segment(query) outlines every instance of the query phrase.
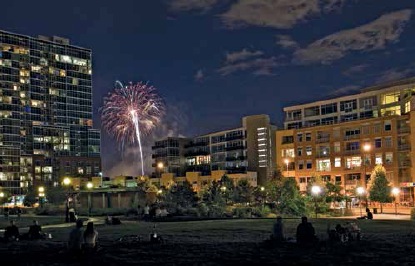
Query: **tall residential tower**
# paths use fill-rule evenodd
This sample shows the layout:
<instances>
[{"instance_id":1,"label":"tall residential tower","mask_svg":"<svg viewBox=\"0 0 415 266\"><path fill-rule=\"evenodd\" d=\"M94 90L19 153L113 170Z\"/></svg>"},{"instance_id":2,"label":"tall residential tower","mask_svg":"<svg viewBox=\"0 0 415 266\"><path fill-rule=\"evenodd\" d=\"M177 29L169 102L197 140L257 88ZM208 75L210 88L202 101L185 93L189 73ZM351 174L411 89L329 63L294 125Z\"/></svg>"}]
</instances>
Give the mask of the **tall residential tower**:
<instances>
[{"instance_id":1,"label":"tall residential tower","mask_svg":"<svg viewBox=\"0 0 415 266\"><path fill-rule=\"evenodd\" d=\"M34 185L57 185L64 176L77 177L87 177L98 176L101 171L100 148L100 131L92 128L92 55L91 50L71 45L68 39L57 37L48 37L40 36L36 38L8 32L0 31L0 186L12 193L23 193L27 187Z\"/></svg>"}]
</instances>

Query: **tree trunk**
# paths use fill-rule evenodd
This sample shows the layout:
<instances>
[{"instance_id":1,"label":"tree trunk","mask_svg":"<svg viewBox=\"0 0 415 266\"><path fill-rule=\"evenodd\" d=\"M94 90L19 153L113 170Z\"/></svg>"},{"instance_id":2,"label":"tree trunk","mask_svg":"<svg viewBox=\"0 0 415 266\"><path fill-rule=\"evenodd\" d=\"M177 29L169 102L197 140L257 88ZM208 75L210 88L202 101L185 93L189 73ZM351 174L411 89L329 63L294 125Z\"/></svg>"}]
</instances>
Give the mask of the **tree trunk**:
<instances>
[{"instance_id":1,"label":"tree trunk","mask_svg":"<svg viewBox=\"0 0 415 266\"><path fill-rule=\"evenodd\" d=\"M383 214L383 203L380 203L381 214Z\"/></svg>"}]
</instances>

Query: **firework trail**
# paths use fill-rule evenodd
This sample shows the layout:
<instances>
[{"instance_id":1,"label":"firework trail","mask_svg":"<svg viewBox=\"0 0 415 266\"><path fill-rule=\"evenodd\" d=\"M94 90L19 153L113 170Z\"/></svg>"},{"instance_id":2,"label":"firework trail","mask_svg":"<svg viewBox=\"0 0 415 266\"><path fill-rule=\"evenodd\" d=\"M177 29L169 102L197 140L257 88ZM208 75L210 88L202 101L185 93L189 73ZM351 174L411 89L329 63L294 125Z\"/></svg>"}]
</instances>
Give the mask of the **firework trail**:
<instances>
[{"instance_id":1,"label":"firework trail","mask_svg":"<svg viewBox=\"0 0 415 266\"><path fill-rule=\"evenodd\" d=\"M131 83L125 86L117 80L115 89L104 98L104 104L101 110L102 125L110 135L114 136L119 143L123 146L128 143L138 143L140 152L141 168L142 175L144 175L143 153L141 143L141 134L148 134L159 124L164 113L164 105L162 99L156 92L156 90L153 86L140 82L136 84Z\"/></svg>"}]
</instances>

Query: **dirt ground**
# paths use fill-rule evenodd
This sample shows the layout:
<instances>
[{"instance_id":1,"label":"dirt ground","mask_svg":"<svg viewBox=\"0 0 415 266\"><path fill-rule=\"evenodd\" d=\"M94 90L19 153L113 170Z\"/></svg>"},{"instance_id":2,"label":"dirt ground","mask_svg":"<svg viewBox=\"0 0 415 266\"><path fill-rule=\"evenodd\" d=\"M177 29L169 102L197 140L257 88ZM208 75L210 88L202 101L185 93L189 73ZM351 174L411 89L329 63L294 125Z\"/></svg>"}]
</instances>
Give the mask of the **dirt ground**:
<instances>
[{"instance_id":1,"label":"dirt ground","mask_svg":"<svg viewBox=\"0 0 415 266\"><path fill-rule=\"evenodd\" d=\"M8 244L0 244L0 257L3 265L151 265L282 265L415 265L415 228L412 221L356 221L363 231L363 239L359 242L348 242L344 244L329 244L325 241L327 226L333 226L337 223L345 223L345 221L319 219L312 221L321 240L320 244L310 248L301 248L291 242L281 246L271 246L264 243L270 234L273 220L253 220L228 220L189 222L159 223L156 227L157 233L163 237L163 243L157 244L150 244L148 235L153 229L154 223L134 222L126 222L118 226L97 226L100 242L100 249L94 254L77 257L68 254L65 250L66 239L70 228L51 228L47 230L55 237L50 240L44 240L36 242L24 241ZM284 224L287 237L293 237L298 220L285 220Z\"/></svg>"}]
</instances>

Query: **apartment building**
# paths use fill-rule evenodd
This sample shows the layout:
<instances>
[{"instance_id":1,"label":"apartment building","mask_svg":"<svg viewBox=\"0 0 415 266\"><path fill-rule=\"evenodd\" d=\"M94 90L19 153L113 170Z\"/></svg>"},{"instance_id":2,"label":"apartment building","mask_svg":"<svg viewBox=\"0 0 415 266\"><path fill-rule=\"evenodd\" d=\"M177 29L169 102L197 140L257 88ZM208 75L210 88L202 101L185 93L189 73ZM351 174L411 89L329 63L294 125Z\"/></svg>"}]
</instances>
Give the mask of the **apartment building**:
<instances>
[{"instance_id":1,"label":"apartment building","mask_svg":"<svg viewBox=\"0 0 415 266\"><path fill-rule=\"evenodd\" d=\"M264 184L269 177L273 174L275 167L275 133L276 127L270 124L269 116L265 115L254 115L252 116L243 117L241 127L207 134L190 138L167 138L156 142L153 148L153 156L154 161L153 166L155 169L154 177L159 177L164 173L173 173L176 179L186 176L186 172L198 172L202 176L207 176L211 175L212 171L220 171L224 170L228 174L240 174L250 172L257 172L258 184Z\"/></svg>"},{"instance_id":2,"label":"apartment building","mask_svg":"<svg viewBox=\"0 0 415 266\"><path fill-rule=\"evenodd\" d=\"M23 193L30 185L57 185L63 176L80 177L87 177L98 176L101 171L100 148L100 130L93 129L92 118L92 54L91 50L71 45L68 39L57 37L50 37L40 36L36 38L0 30L0 186L11 193Z\"/></svg>"},{"instance_id":3,"label":"apartment building","mask_svg":"<svg viewBox=\"0 0 415 266\"><path fill-rule=\"evenodd\" d=\"M371 173L375 165L382 164L386 170L387 177L393 186L401 188L401 200L408 201L413 201L413 188L415 180L415 155L412 147L415 147L415 136L410 132L415 132L415 78L363 89L360 93L341 97L288 107L284 108L285 118L284 129L276 132L277 165L281 168L284 175L295 177L300 185L300 189L304 191L310 178L314 175L320 175L323 179L332 181L342 185L346 191L352 192L357 186L366 186Z\"/></svg>"}]
</instances>

